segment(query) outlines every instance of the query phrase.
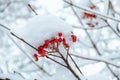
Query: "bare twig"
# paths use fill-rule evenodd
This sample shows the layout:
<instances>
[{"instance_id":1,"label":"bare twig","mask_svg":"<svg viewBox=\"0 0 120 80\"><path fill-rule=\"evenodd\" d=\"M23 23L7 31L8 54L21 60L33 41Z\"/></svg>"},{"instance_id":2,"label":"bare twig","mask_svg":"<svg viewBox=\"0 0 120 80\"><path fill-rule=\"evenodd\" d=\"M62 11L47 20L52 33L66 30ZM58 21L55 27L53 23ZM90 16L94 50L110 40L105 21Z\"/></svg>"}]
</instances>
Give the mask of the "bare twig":
<instances>
[{"instance_id":1,"label":"bare twig","mask_svg":"<svg viewBox=\"0 0 120 80\"><path fill-rule=\"evenodd\" d=\"M75 61L69 53L69 50L66 49L67 52L67 56L69 56L78 70L80 73L81 74L83 75L82 71L80 69Z\"/></svg>"},{"instance_id":2,"label":"bare twig","mask_svg":"<svg viewBox=\"0 0 120 80\"><path fill-rule=\"evenodd\" d=\"M26 78L20 73L16 71L13 72L19 75L24 79Z\"/></svg>"},{"instance_id":3,"label":"bare twig","mask_svg":"<svg viewBox=\"0 0 120 80\"><path fill-rule=\"evenodd\" d=\"M11 29L2 24L0 24L1 27L9 31L11 30Z\"/></svg>"},{"instance_id":4,"label":"bare twig","mask_svg":"<svg viewBox=\"0 0 120 80\"><path fill-rule=\"evenodd\" d=\"M103 63L109 64L118 68L120 68L120 66L111 62L110 61L97 58L87 57L78 55L72 54L71 53L72 56L83 59L88 60L100 62L105 62Z\"/></svg>"},{"instance_id":5,"label":"bare twig","mask_svg":"<svg viewBox=\"0 0 120 80\"><path fill-rule=\"evenodd\" d=\"M48 55L56 57L61 58L60 56L52 54L48 54Z\"/></svg>"},{"instance_id":6,"label":"bare twig","mask_svg":"<svg viewBox=\"0 0 120 80\"><path fill-rule=\"evenodd\" d=\"M95 29L99 30L98 29L108 28L108 25L104 25L99 27L91 28L87 28L76 26L73 25L72 27L78 29L91 30L97 30Z\"/></svg>"},{"instance_id":7,"label":"bare twig","mask_svg":"<svg viewBox=\"0 0 120 80\"><path fill-rule=\"evenodd\" d=\"M38 14L29 3L28 6L37 16Z\"/></svg>"},{"instance_id":8,"label":"bare twig","mask_svg":"<svg viewBox=\"0 0 120 80\"><path fill-rule=\"evenodd\" d=\"M67 66L53 59L48 56L45 57L53 61L66 68L67 68Z\"/></svg>"},{"instance_id":9,"label":"bare twig","mask_svg":"<svg viewBox=\"0 0 120 80\"><path fill-rule=\"evenodd\" d=\"M37 51L37 48L36 48L23 39L19 37L15 34L12 32L10 32L10 34L23 42L29 46Z\"/></svg>"}]
</instances>

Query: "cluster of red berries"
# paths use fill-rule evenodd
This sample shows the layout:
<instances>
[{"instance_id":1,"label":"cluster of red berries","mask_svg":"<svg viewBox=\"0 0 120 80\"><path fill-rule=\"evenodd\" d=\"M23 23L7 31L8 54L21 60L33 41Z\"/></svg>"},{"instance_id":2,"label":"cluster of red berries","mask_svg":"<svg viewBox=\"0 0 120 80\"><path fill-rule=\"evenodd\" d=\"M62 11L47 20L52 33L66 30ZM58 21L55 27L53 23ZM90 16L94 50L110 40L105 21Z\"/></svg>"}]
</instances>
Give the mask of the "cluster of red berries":
<instances>
[{"instance_id":1,"label":"cluster of red berries","mask_svg":"<svg viewBox=\"0 0 120 80\"><path fill-rule=\"evenodd\" d=\"M85 23L90 27L94 27L99 24L97 23L99 22L92 22L93 19L96 19L97 16L95 14L87 13L89 12L84 12L83 15L83 19L90 19L90 22ZM91 9L96 9L96 6L94 5L92 5L88 7Z\"/></svg>"},{"instance_id":2,"label":"cluster of red berries","mask_svg":"<svg viewBox=\"0 0 120 80\"><path fill-rule=\"evenodd\" d=\"M95 19L96 17L96 15L94 14L92 14L85 12L84 12L83 16L84 14L83 19Z\"/></svg>"},{"instance_id":3,"label":"cluster of red berries","mask_svg":"<svg viewBox=\"0 0 120 80\"><path fill-rule=\"evenodd\" d=\"M96 19L97 16L95 14L91 14L91 13L84 12L83 19L90 19L91 21L87 23L86 24L90 27L95 27L95 25L98 25L98 22L93 23L92 21L91 23L92 19Z\"/></svg>"},{"instance_id":4,"label":"cluster of red berries","mask_svg":"<svg viewBox=\"0 0 120 80\"><path fill-rule=\"evenodd\" d=\"M39 55L41 57L45 57L47 52L45 50L52 46L54 46L59 43L63 43L61 44L67 49L70 47L68 43L67 43L65 38L63 37L63 33L61 32L60 31L57 35L57 37L53 37L50 39L45 40L43 45L40 45L38 48L38 54L34 54L33 56L35 60L35 61L39 61L38 60ZM76 42L77 38L72 32L71 37L72 42Z\"/></svg>"}]
</instances>

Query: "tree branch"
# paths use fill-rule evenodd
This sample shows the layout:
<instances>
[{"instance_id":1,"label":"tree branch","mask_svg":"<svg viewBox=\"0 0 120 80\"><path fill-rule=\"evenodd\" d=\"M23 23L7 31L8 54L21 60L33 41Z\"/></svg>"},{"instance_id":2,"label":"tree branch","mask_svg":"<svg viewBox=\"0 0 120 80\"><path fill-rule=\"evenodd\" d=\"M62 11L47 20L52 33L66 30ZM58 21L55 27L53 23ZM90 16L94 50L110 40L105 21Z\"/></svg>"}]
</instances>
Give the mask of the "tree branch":
<instances>
[{"instance_id":1,"label":"tree branch","mask_svg":"<svg viewBox=\"0 0 120 80\"><path fill-rule=\"evenodd\" d=\"M98 57L96 58L83 56L72 54L71 53L72 56L83 59L88 60L100 62L105 62L103 63L109 64L118 68L120 68L120 66L116 64L113 63L113 62L103 59L102 59Z\"/></svg>"}]
</instances>

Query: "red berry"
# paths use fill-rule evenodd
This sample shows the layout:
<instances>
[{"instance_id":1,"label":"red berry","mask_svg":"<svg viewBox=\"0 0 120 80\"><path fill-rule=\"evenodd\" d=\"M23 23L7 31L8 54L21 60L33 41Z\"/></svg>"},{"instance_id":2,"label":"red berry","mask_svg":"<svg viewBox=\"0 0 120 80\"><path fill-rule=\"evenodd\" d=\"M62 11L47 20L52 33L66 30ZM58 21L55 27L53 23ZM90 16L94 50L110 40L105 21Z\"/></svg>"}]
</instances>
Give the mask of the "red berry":
<instances>
[{"instance_id":1,"label":"red berry","mask_svg":"<svg viewBox=\"0 0 120 80\"><path fill-rule=\"evenodd\" d=\"M44 44L44 48L48 48L50 46L48 44Z\"/></svg>"},{"instance_id":2,"label":"red berry","mask_svg":"<svg viewBox=\"0 0 120 80\"><path fill-rule=\"evenodd\" d=\"M35 60L36 61L38 61L38 55L36 54L34 54L33 57Z\"/></svg>"},{"instance_id":3,"label":"red berry","mask_svg":"<svg viewBox=\"0 0 120 80\"><path fill-rule=\"evenodd\" d=\"M61 42L64 40L61 38L59 38L58 41Z\"/></svg>"},{"instance_id":4,"label":"red berry","mask_svg":"<svg viewBox=\"0 0 120 80\"><path fill-rule=\"evenodd\" d=\"M54 45L56 43L53 41L51 41L51 44Z\"/></svg>"},{"instance_id":5,"label":"red berry","mask_svg":"<svg viewBox=\"0 0 120 80\"><path fill-rule=\"evenodd\" d=\"M85 12L84 13L83 19L89 19L87 18L92 19L98 17L94 14L89 13Z\"/></svg>"},{"instance_id":6,"label":"red berry","mask_svg":"<svg viewBox=\"0 0 120 80\"><path fill-rule=\"evenodd\" d=\"M58 35L60 38L62 36L62 32L59 32Z\"/></svg>"},{"instance_id":7,"label":"red berry","mask_svg":"<svg viewBox=\"0 0 120 80\"><path fill-rule=\"evenodd\" d=\"M56 38L52 37L50 42L53 46L55 43L55 39Z\"/></svg>"},{"instance_id":8,"label":"red berry","mask_svg":"<svg viewBox=\"0 0 120 80\"><path fill-rule=\"evenodd\" d=\"M71 35L72 41L75 42L77 41L77 37L75 35Z\"/></svg>"},{"instance_id":9,"label":"red berry","mask_svg":"<svg viewBox=\"0 0 120 80\"><path fill-rule=\"evenodd\" d=\"M55 42L58 43L58 39L56 37Z\"/></svg>"},{"instance_id":10,"label":"red berry","mask_svg":"<svg viewBox=\"0 0 120 80\"><path fill-rule=\"evenodd\" d=\"M52 40L49 42L53 45L56 43L54 42L56 41Z\"/></svg>"},{"instance_id":11,"label":"red berry","mask_svg":"<svg viewBox=\"0 0 120 80\"><path fill-rule=\"evenodd\" d=\"M66 42L66 44L64 44L65 48L69 48L69 46Z\"/></svg>"},{"instance_id":12,"label":"red berry","mask_svg":"<svg viewBox=\"0 0 120 80\"><path fill-rule=\"evenodd\" d=\"M44 50L40 50L39 49L38 54L42 54L40 53Z\"/></svg>"},{"instance_id":13,"label":"red berry","mask_svg":"<svg viewBox=\"0 0 120 80\"><path fill-rule=\"evenodd\" d=\"M46 56L46 52L44 51L41 52L41 57L45 57Z\"/></svg>"},{"instance_id":14,"label":"red berry","mask_svg":"<svg viewBox=\"0 0 120 80\"><path fill-rule=\"evenodd\" d=\"M49 44L51 42L49 40L45 40L45 44Z\"/></svg>"},{"instance_id":15,"label":"red berry","mask_svg":"<svg viewBox=\"0 0 120 80\"><path fill-rule=\"evenodd\" d=\"M44 47L43 46L39 46L38 49L39 50L43 50Z\"/></svg>"}]
</instances>

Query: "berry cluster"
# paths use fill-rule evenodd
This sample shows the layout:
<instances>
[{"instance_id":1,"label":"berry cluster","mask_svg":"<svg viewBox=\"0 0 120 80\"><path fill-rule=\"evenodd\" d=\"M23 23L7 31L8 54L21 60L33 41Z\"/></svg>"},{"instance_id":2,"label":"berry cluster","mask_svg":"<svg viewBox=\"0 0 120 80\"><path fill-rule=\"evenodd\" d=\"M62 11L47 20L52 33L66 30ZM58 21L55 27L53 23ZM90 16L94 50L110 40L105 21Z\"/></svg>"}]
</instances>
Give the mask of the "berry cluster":
<instances>
[{"instance_id":1,"label":"berry cluster","mask_svg":"<svg viewBox=\"0 0 120 80\"><path fill-rule=\"evenodd\" d=\"M83 19L95 19L96 17L96 15L94 14L92 14L85 12L84 12L83 16L84 14Z\"/></svg>"},{"instance_id":2,"label":"berry cluster","mask_svg":"<svg viewBox=\"0 0 120 80\"><path fill-rule=\"evenodd\" d=\"M86 12L84 12L83 15L83 19L90 19L90 21L86 23L89 27L94 27L99 24L97 23L99 22L93 22L93 19L96 19L97 16L94 14ZM96 6L94 5L89 6L90 9L96 9Z\"/></svg>"},{"instance_id":3,"label":"berry cluster","mask_svg":"<svg viewBox=\"0 0 120 80\"><path fill-rule=\"evenodd\" d=\"M67 50L70 46L67 42L65 38L63 37L63 33L61 32L59 32L56 37L53 37L50 39L45 40L43 44L38 47L38 53L33 55L33 56L36 62L37 60L38 62L38 57L45 57L47 53L47 51L46 50L51 48L49 47L54 47L59 44L62 44ZM77 38L72 32L71 34L71 40L72 42L76 42Z\"/></svg>"}]
</instances>

